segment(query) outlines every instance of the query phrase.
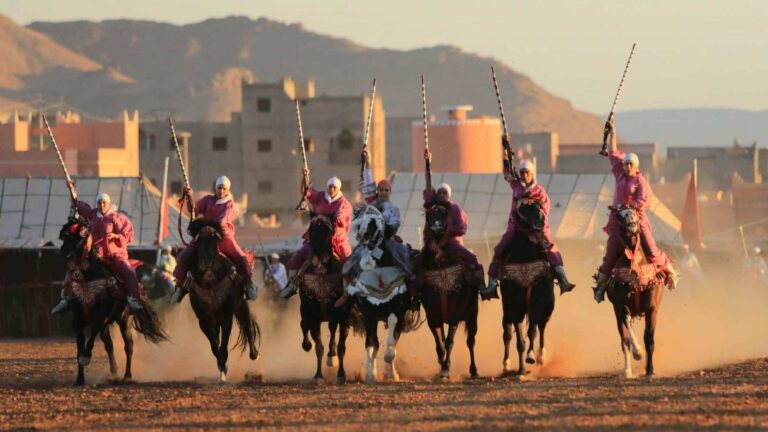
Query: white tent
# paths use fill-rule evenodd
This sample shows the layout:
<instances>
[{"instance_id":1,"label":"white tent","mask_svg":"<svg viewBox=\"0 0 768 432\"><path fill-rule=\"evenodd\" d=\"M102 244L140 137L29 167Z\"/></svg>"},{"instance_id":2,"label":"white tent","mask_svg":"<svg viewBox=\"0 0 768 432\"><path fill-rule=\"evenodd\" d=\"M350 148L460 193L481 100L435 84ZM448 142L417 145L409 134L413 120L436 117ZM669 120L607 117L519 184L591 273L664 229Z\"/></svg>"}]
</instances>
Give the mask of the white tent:
<instances>
[{"instance_id":1,"label":"white tent","mask_svg":"<svg viewBox=\"0 0 768 432\"><path fill-rule=\"evenodd\" d=\"M7 177L0 179L0 247L9 248L38 248L50 242L59 247L58 233L70 213L70 199L64 178L41 178ZM112 178L76 178L76 186L79 199L94 206L97 193L107 192L120 212L128 216L133 223L135 239L131 247L153 247L156 234L160 204L160 192L146 178L130 177L116 177ZM178 210L170 206L167 222L168 234L164 242L170 244L180 244L177 226ZM188 226L185 220L183 227Z\"/></svg>"},{"instance_id":2,"label":"white tent","mask_svg":"<svg viewBox=\"0 0 768 432\"><path fill-rule=\"evenodd\" d=\"M611 174L540 174L537 179L548 191L551 201L550 225L556 240L585 240L604 241L606 237L602 230L608 219L608 207L612 199L615 181ZM468 217L468 230L464 240L470 242L482 242L487 238L494 239L500 237L505 231L511 204L511 190L501 174L434 173L432 177L433 187L444 181L452 186L452 199L463 207ZM398 173L393 184L391 199L401 210L403 220L400 235L411 244L418 245L420 232L424 224L423 200L422 193L425 183L423 173ZM666 206L654 197L648 211L656 240L669 244L680 244L680 222Z\"/></svg>"}]
</instances>

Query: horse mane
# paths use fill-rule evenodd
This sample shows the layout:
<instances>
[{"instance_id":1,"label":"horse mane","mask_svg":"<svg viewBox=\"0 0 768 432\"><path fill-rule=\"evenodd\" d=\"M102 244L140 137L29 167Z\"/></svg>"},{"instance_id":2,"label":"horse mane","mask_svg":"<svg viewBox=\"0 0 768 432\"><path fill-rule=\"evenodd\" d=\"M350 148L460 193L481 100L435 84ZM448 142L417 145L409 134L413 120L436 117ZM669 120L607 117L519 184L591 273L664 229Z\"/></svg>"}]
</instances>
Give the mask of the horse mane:
<instances>
[{"instance_id":1,"label":"horse mane","mask_svg":"<svg viewBox=\"0 0 768 432\"><path fill-rule=\"evenodd\" d=\"M87 228L89 227L88 221L80 217L73 217L69 217L67 221L62 227L59 234L59 239L64 240L71 235L77 233L79 236L79 229L83 226Z\"/></svg>"},{"instance_id":2,"label":"horse mane","mask_svg":"<svg viewBox=\"0 0 768 432\"><path fill-rule=\"evenodd\" d=\"M191 236L195 237L199 234L202 229L206 227L210 227L214 229L220 237L224 237L223 229L220 223L214 220L202 218L198 218L191 221L188 227L188 231Z\"/></svg>"}]
</instances>

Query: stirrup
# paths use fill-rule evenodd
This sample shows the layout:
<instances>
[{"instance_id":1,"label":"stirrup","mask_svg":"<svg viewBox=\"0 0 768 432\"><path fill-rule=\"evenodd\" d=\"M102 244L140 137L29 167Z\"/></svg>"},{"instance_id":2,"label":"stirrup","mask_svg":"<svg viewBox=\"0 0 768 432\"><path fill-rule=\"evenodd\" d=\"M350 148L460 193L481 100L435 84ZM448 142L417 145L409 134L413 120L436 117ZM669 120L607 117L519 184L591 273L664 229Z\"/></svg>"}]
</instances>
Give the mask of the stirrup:
<instances>
[{"instance_id":1,"label":"stirrup","mask_svg":"<svg viewBox=\"0 0 768 432\"><path fill-rule=\"evenodd\" d=\"M139 311L143 309L143 307L141 303L140 303L138 299L132 296L128 296L126 300L127 300L127 304L131 313L134 313Z\"/></svg>"}]
</instances>

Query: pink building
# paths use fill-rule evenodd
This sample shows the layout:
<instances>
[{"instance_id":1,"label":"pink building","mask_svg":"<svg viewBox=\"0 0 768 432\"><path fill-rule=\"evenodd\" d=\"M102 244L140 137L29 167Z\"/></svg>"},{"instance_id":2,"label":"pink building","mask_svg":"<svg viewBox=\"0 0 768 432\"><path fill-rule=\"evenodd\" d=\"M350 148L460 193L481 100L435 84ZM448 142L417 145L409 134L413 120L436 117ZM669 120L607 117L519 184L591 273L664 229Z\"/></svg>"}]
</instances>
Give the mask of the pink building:
<instances>
[{"instance_id":1,"label":"pink building","mask_svg":"<svg viewBox=\"0 0 768 432\"><path fill-rule=\"evenodd\" d=\"M136 110L131 118L125 111L120 119L108 122L102 121L81 123L78 115L70 112L57 114L48 119L55 138L70 174L93 177L137 177L139 173L139 155L138 140L139 116ZM0 123L0 177L17 176L27 176L40 177L62 175L54 149L49 139L41 116L35 115L20 116L15 113L8 119Z\"/></svg>"}]
</instances>

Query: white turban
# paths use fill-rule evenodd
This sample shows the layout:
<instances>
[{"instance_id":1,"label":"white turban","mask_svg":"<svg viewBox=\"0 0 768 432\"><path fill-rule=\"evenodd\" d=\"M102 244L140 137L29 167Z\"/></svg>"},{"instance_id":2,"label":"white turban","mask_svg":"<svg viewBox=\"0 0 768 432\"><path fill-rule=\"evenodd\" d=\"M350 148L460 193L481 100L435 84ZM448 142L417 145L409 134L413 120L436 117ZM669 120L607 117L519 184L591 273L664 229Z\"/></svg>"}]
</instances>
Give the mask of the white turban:
<instances>
[{"instance_id":1,"label":"white turban","mask_svg":"<svg viewBox=\"0 0 768 432\"><path fill-rule=\"evenodd\" d=\"M280 257L277 253L272 253L269 258L278 259L279 261Z\"/></svg>"},{"instance_id":2,"label":"white turban","mask_svg":"<svg viewBox=\"0 0 768 432\"><path fill-rule=\"evenodd\" d=\"M230 179L226 176L221 176L216 179L216 187L223 185L227 187L229 190L231 187L231 183Z\"/></svg>"},{"instance_id":3,"label":"white turban","mask_svg":"<svg viewBox=\"0 0 768 432\"><path fill-rule=\"evenodd\" d=\"M634 168L638 168L640 162L638 156L634 153L626 153L623 160L624 163L630 162L636 167Z\"/></svg>"},{"instance_id":4,"label":"white turban","mask_svg":"<svg viewBox=\"0 0 768 432\"><path fill-rule=\"evenodd\" d=\"M327 182L327 187L332 185L336 187L339 190L341 190L341 186L342 184L341 180L337 177L334 176L334 177L329 178Z\"/></svg>"},{"instance_id":5,"label":"white turban","mask_svg":"<svg viewBox=\"0 0 768 432\"><path fill-rule=\"evenodd\" d=\"M535 166L531 161L527 160L523 160L520 164L518 168L519 171L526 170L527 170L531 173L533 177L536 177L536 170Z\"/></svg>"},{"instance_id":6,"label":"white turban","mask_svg":"<svg viewBox=\"0 0 768 432\"><path fill-rule=\"evenodd\" d=\"M101 192L103 193L98 194L96 198L96 201L104 201L108 203L111 203L111 199L109 195L107 193Z\"/></svg>"},{"instance_id":7,"label":"white turban","mask_svg":"<svg viewBox=\"0 0 768 432\"><path fill-rule=\"evenodd\" d=\"M436 191L444 190L447 192L448 196L449 197L450 197L452 193L452 189L450 185L447 183L442 183L438 185Z\"/></svg>"}]
</instances>

